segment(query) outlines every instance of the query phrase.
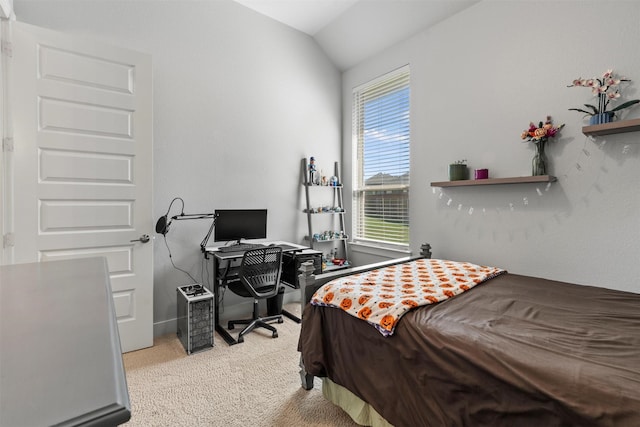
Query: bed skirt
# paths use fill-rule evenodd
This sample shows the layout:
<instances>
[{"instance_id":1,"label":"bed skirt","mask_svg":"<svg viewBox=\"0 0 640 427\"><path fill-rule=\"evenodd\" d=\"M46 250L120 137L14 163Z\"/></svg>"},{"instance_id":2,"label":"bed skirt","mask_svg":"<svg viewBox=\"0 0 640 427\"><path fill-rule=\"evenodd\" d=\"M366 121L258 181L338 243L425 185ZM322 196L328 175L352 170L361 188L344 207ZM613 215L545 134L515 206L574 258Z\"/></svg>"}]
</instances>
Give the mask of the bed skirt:
<instances>
[{"instance_id":1,"label":"bed skirt","mask_svg":"<svg viewBox=\"0 0 640 427\"><path fill-rule=\"evenodd\" d=\"M388 422L372 407L347 389L335 383L325 376L322 380L322 388L323 396L329 401L342 409L358 424L363 426L380 427L394 427Z\"/></svg>"}]
</instances>

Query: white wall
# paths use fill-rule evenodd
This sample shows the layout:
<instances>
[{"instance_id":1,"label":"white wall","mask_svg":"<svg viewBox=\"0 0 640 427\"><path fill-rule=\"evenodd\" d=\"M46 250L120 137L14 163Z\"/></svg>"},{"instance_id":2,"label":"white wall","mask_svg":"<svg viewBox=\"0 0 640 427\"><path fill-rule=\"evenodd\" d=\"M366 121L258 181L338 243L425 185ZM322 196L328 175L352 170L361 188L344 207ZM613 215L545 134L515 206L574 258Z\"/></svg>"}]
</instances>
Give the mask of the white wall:
<instances>
[{"instance_id":1,"label":"white wall","mask_svg":"<svg viewBox=\"0 0 640 427\"><path fill-rule=\"evenodd\" d=\"M344 73L340 104L340 75L309 37L227 0L210 2L14 1L17 19L30 24L93 37L154 55L154 219L164 214L172 197L184 197L187 212L200 212L220 208L267 207L270 213L269 238L298 241L306 230L298 172L300 158L314 155L328 167L339 157L341 132L343 140L343 178L350 177L351 88L409 62L412 70L412 250L417 253L422 242L431 242L434 257L461 259L504 267L513 272L639 292L640 263L635 262L640 252L640 132L589 140L579 131L584 123L580 114L566 110L590 101L588 91L566 87L575 77L595 76L611 66L633 80L624 96L640 99L640 57L635 54L640 38L640 3L618 0L608 2L578 1L484 1ZM548 149L553 174L560 179L550 187L529 185L446 189L441 199L428 183L447 179L447 164L466 157L471 168L489 168L492 177L529 175L533 148L520 142L519 135L531 120L539 120L549 113L566 127ZM175 287L190 280L171 266L162 239L155 240L155 331L171 330L175 313ZM200 278L202 258L197 247L209 225L206 221L185 221L174 224L168 237L175 263ZM356 252L357 262L373 261L376 257ZM628 118L640 117L639 107L626 112Z\"/></svg>"},{"instance_id":2,"label":"white wall","mask_svg":"<svg viewBox=\"0 0 640 427\"><path fill-rule=\"evenodd\" d=\"M165 214L172 199L177 196L184 198L186 213L202 213L224 208L267 208L269 213L268 234L270 239L300 241L306 230L305 216L301 213L303 192L300 183L300 159L313 155L330 167L340 154L340 74L310 37L250 10L230 0L204 1L17 1L14 10L19 21L69 33L90 36L102 41L148 53L153 56L154 88L154 220ZM154 319L157 334L175 330L176 287L192 280L172 267L162 236L155 236ZM200 280L205 266L199 245L210 225L209 220L174 222L167 237L175 264ZM229 294L225 298L227 308L242 300ZM171 215L180 213L180 203L175 203Z\"/></svg>"},{"instance_id":3,"label":"white wall","mask_svg":"<svg viewBox=\"0 0 640 427\"><path fill-rule=\"evenodd\" d=\"M511 272L640 292L640 190L640 132L598 138L592 142L580 132L585 122L580 114L566 110L592 101L589 90L566 87L574 78L598 76L611 67L633 81L623 93L625 99L640 99L640 57L636 53L640 38L640 3L628 1L572 1L502 1L486 0L343 73L343 126L345 177L351 173L351 92L354 87L407 63L411 64L412 96L411 247L416 254L422 241L431 243L434 257L464 260L503 267ZM491 178L531 175L532 144L521 143L520 135L530 121L543 120L549 113L557 124L566 123L560 137L548 145L551 173L559 178L547 191L546 185L524 185L457 188L431 191L430 182L447 180L448 163L467 158L470 168L489 168ZM623 118L640 118L640 106L624 112Z\"/></svg>"}]
</instances>

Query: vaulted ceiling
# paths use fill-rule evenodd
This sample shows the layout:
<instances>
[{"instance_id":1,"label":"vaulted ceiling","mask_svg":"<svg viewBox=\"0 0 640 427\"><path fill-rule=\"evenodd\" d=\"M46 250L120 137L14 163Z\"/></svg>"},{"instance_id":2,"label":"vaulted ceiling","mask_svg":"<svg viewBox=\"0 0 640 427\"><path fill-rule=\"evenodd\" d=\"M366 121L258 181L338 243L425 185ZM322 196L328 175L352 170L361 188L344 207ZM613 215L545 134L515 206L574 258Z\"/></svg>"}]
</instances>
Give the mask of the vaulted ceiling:
<instances>
[{"instance_id":1,"label":"vaulted ceiling","mask_svg":"<svg viewBox=\"0 0 640 427\"><path fill-rule=\"evenodd\" d=\"M234 0L239 3L307 34L314 38L339 69L346 70L356 65L365 59L477 3L482 0Z\"/></svg>"}]
</instances>

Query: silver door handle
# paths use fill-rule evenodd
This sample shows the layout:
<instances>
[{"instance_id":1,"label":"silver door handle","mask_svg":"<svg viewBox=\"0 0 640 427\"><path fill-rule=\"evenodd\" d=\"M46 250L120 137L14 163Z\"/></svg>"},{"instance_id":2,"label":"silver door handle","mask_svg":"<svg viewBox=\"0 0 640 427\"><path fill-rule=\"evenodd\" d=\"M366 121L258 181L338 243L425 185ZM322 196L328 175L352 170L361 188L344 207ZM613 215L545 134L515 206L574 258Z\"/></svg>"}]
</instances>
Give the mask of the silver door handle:
<instances>
[{"instance_id":1,"label":"silver door handle","mask_svg":"<svg viewBox=\"0 0 640 427\"><path fill-rule=\"evenodd\" d=\"M129 242L140 242L145 243L149 242L150 238L150 236L146 234L144 234L138 239L132 240Z\"/></svg>"}]
</instances>

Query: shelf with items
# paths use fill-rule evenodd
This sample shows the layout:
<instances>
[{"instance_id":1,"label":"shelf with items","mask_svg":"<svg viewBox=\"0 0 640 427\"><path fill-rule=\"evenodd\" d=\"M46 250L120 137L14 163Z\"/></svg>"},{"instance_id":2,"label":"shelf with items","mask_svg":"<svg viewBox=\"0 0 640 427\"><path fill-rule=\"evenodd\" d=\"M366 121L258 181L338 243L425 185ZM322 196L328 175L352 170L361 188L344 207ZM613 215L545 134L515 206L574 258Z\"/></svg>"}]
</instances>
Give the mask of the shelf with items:
<instances>
[{"instance_id":1,"label":"shelf with items","mask_svg":"<svg viewBox=\"0 0 640 427\"><path fill-rule=\"evenodd\" d=\"M306 159L302 159L303 184L305 191L306 206L302 211L307 215L308 234L305 238L312 249L321 251L323 255L323 271L332 270L349 267L347 237L345 231L345 210L343 205L342 186L340 178L338 161L334 163L334 175L328 178L323 176L316 170L315 161L312 157L307 165Z\"/></svg>"},{"instance_id":2,"label":"shelf with items","mask_svg":"<svg viewBox=\"0 0 640 427\"><path fill-rule=\"evenodd\" d=\"M584 135L599 136L631 132L640 131L640 118L637 119L633 119L615 122L612 122L594 125L585 126L581 129Z\"/></svg>"},{"instance_id":3,"label":"shelf with items","mask_svg":"<svg viewBox=\"0 0 640 427\"><path fill-rule=\"evenodd\" d=\"M314 211L310 212L310 215L342 215L345 213L343 212L312 212ZM306 213L304 210L302 211Z\"/></svg>"},{"instance_id":4,"label":"shelf with items","mask_svg":"<svg viewBox=\"0 0 640 427\"><path fill-rule=\"evenodd\" d=\"M342 215L346 212L340 207L333 207L324 206L320 207L307 209L303 209L303 213L308 213L312 215Z\"/></svg>"},{"instance_id":5,"label":"shelf with items","mask_svg":"<svg viewBox=\"0 0 640 427\"><path fill-rule=\"evenodd\" d=\"M340 185L336 185L326 184L327 185L308 183L306 182L302 184L309 187L330 188L341 188L344 186Z\"/></svg>"},{"instance_id":6,"label":"shelf with items","mask_svg":"<svg viewBox=\"0 0 640 427\"><path fill-rule=\"evenodd\" d=\"M347 237L336 237L326 238L318 237L317 238L315 234L312 238L312 242L316 243L331 242L344 241L348 240ZM308 240L308 236L304 236L307 238Z\"/></svg>"},{"instance_id":7,"label":"shelf with items","mask_svg":"<svg viewBox=\"0 0 640 427\"><path fill-rule=\"evenodd\" d=\"M538 183L545 183L554 182L558 179L554 176L548 175L542 175L540 176L510 177L504 178L495 178L471 180L442 181L440 182L431 182L431 187L454 187L469 186L492 185L517 184Z\"/></svg>"}]
</instances>

